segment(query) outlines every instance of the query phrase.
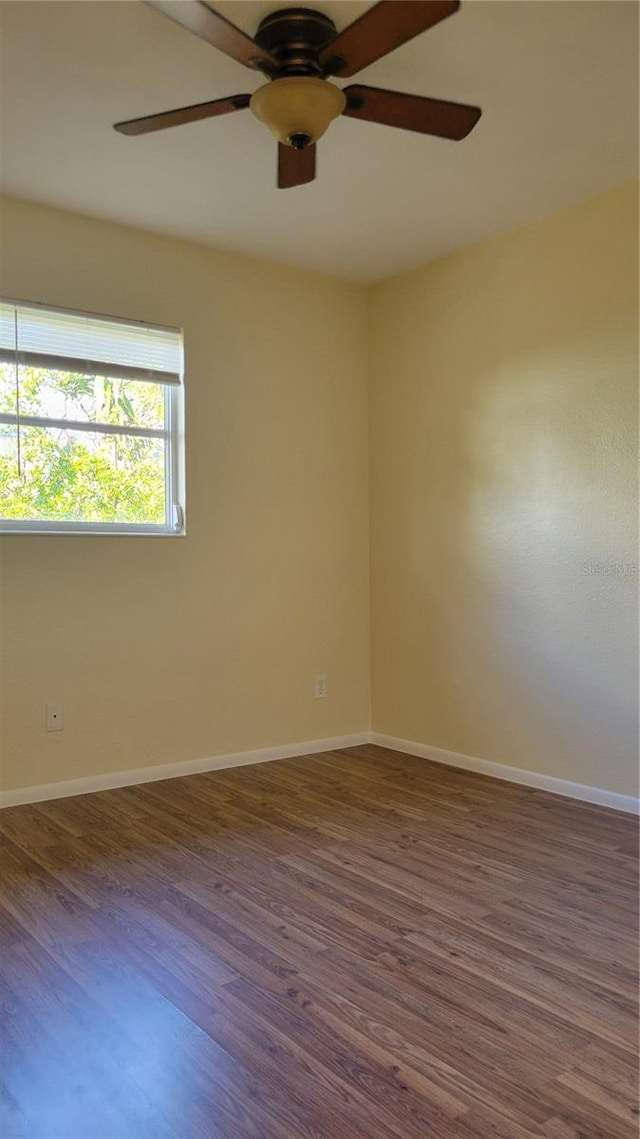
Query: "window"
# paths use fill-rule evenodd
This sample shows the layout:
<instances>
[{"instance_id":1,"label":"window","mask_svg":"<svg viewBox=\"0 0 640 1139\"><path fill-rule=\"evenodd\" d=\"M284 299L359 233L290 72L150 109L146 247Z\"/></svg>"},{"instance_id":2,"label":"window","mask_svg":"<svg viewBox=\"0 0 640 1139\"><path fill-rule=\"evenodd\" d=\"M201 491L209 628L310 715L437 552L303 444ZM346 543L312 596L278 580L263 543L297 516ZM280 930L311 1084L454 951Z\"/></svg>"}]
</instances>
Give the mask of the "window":
<instances>
[{"instance_id":1,"label":"window","mask_svg":"<svg viewBox=\"0 0 640 1139\"><path fill-rule=\"evenodd\" d=\"M0 531L143 534L184 534L182 338L180 331L19 302L1 301L0 306Z\"/></svg>"}]
</instances>

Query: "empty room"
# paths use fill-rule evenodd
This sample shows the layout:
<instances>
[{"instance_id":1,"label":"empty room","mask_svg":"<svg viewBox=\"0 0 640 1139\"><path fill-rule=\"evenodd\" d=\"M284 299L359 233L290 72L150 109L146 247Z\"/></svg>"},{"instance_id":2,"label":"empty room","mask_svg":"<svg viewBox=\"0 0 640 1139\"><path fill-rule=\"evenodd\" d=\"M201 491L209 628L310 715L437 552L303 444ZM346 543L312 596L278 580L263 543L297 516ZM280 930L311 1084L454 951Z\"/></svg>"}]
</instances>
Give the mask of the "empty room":
<instances>
[{"instance_id":1,"label":"empty room","mask_svg":"<svg viewBox=\"0 0 640 1139\"><path fill-rule=\"evenodd\" d=\"M263 0L0 0L0 1134L3 1139L638 1139L638 704L639 4L634 0L316 0L298 8Z\"/></svg>"}]
</instances>

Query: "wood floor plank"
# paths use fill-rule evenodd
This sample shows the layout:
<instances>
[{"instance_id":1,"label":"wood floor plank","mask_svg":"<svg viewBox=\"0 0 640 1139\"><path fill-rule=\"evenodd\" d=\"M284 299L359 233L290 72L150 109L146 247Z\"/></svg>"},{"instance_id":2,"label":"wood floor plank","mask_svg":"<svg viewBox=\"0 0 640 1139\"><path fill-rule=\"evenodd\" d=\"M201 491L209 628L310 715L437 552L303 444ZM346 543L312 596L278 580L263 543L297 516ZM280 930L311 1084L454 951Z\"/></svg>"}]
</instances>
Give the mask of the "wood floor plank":
<instances>
[{"instance_id":1,"label":"wood floor plank","mask_svg":"<svg viewBox=\"0 0 640 1139\"><path fill-rule=\"evenodd\" d=\"M36 942L25 942L3 962L4 985L20 995L19 1000L3 1001L3 1078L17 1109L5 1121L2 1137L27 1136L37 1139L86 1139L89 1133L97 1139L123 1139L132 1134L144 1139L177 1139L158 1106L130 1076L121 1039L114 1026L86 999L78 986L72 984Z\"/></svg>"},{"instance_id":2,"label":"wood floor plank","mask_svg":"<svg viewBox=\"0 0 640 1139\"><path fill-rule=\"evenodd\" d=\"M366 745L355 748L9 809L0 814L0 1042L5 1058L0 1085L0 1133L8 1139L630 1139L638 1133L638 823L629 816Z\"/></svg>"}]
</instances>

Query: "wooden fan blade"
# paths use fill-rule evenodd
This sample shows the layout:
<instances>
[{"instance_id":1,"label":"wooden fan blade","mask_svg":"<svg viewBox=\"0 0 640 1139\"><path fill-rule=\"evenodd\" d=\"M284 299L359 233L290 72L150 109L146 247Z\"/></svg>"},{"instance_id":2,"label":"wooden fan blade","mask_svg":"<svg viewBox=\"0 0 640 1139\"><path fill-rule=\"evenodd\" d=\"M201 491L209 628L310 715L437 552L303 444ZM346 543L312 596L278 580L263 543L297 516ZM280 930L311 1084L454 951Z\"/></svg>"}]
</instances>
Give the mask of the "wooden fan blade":
<instances>
[{"instance_id":1,"label":"wooden fan blade","mask_svg":"<svg viewBox=\"0 0 640 1139\"><path fill-rule=\"evenodd\" d=\"M458 10L460 0L380 0L322 48L319 59L327 74L334 74L347 77L351 76Z\"/></svg>"},{"instance_id":2,"label":"wooden fan blade","mask_svg":"<svg viewBox=\"0 0 640 1139\"><path fill-rule=\"evenodd\" d=\"M278 188L290 188L312 182L316 175L316 145L312 144L300 150L279 142L278 147L278 177L277 182Z\"/></svg>"},{"instance_id":3,"label":"wooden fan blade","mask_svg":"<svg viewBox=\"0 0 640 1139\"><path fill-rule=\"evenodd\" d=\"M140 135L222 115L248 107L251 97L248 93L188 106L168 111L121 122L114 125L114 129L123 134L130 136Z\"/></svg>"},{"instance_id":4,"label":"wooden fan blade","mask_svg":"<svg viewBox=\"0 0 640 1139\"><path fill-rule=\"evenodd\" d=\"M347 102L343 115L386 125L455 140L460 140L467 136L481 117L481 109L473 106L418 96L360 85L352 85L343 89Z\"/></svg>"},{"instance_id":5,"label":"wooden fan blade","mask_svg":"<svg viewBox=\"0 0 640 1139\"><path fill-rule=\"evenodd\" d=\"M242 64L252 69L263 70L268 73L277 70L277 62L273 57L233 24L202 0L144 0L147 4Z\"/></svg>"}]
</instances>

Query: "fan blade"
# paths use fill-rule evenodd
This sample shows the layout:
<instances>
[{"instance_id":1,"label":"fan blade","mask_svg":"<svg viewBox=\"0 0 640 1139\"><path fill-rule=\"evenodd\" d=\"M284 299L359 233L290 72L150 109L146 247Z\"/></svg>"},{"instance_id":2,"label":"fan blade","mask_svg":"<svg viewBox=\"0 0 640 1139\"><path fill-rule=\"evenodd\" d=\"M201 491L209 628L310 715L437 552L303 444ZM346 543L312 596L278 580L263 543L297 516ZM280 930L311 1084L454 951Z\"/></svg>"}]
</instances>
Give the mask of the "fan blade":
<instances>
[{"instance_id":1,"label":"fan blade","mask_svg":"<svg viewBox=\"0 0 640 1139\"><path fill-rule=\"evenodd\" d=\"M319 59L326 73L349 77L390 52L458 10L460 0L381 0L372 7L323 47Z\"/></svg>"},{"instance_id":2,"label":"fan blade","mask_svg":"<svg viewBox=\"0 0 640 1139\"><path fill-rule=\"evenodd\" d=\"M114 125L114 129L123 134L130 136L140 135L222 115L248 107L251 96L247 94L239 95L188 106L169 111L121 122Z\"/></svg>"},{"instance_id":3,"label":"fan blade","mask_svg":"<svg viewBox=\"0 0 640 1139\"><path fill-rule=\"evenodd\" d=\"M481 109L473 106L418 96L360 85L352 85L343 89L347 100L344 115L385 125L460 141L469 134L481 116Z\"/></svg>"},{"instance_id":4,"label":"fan blade","mask_svg":"<svg viewBox=\"0 0 640 1139\"><path fill-rule=\"evenodd\" d=\"M316 175L316 147L314 143L299 151L290 146L278 143L278 178L277 182L278 188L290 188L312 182Z\"/></svg>"},{"instance_id":5,"label":"fan blade","mask_svg":"<svg viewBox=\"0 0 640 1139\"><path fill-rule=\"evenodd\" d=\"M277 62L273 57L233 24L202 0L144 0L149 6L158 10L180 25L247 67L264 71L268 73L277 70Z\"/></svg>"}]
</instances>

